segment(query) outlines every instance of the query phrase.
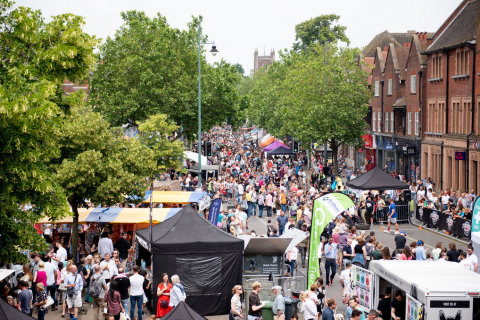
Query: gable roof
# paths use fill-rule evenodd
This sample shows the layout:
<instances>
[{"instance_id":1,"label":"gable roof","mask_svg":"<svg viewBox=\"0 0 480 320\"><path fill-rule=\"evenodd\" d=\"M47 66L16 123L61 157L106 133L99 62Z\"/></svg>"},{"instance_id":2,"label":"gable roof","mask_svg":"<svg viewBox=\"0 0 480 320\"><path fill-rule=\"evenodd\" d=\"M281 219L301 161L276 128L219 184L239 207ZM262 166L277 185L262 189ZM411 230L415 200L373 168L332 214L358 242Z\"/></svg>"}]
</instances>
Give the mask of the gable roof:
<instances>
[{"instance_id":1,"label":"gable roof","mask_svg":"<svg viewBox=\"0 0 480 320\"><path fill-rule=\"evenodd\" d=\"M377 47L376 50L376 54L374 60L375 64L374 62L375 68L381 67L380 68L380 70L382 74L384 73L385 69L385 61L387 53L387 51L382 51L380 47Z\"/></svg>"},{"instance_id":2,"label":"gable roof","mask_svg":"<svg viewBox=\"0 0 480 320\"><path fill-rule=\"evenodd\" d=\"M426 68L427 66L427 56L421 53L427 48L427 40L425 39L420 40L418 36L419 35L414 35L408 56L406 64L406 69L408 66L409 60L411 55L416 54L418 55L418 59L420 64L422 68ZM413 53L412 50L416 50Z\"/></svg>"},{"instance_id":3,"label":"gable roof","mask_svg":"<svg viewBox=\"0 0 480 320\"><path fill-rule=\"evenodd\" d=\"M444 28L446 21L435 35L433 41L424 53L431 53L467 44L470 41L476 39L478 27L479 19L480 1L476 0L462 2L460 10L456 10L457 14L452 18L449 24Z\"/></svg>"},{"instance_id":4,"label":"gable roof","mask_svg":"<svg viewBox=\"0 0 480 320\"><path fill-rule=\"evenodd\" d=\"M406 33L390 33L386 30L375 36L369 44L365 46L365 47L362 51L365 57L374 57L376 53L376 48L378 47L382 48L388 47L392 42L395 47L403 47L405 43L409 43L414 35L414 30Z\"/></svg>"},{"instance_id":5,"label":"gable roof","mask_svg":"<svg viewBox=\"0 0 480 320\"><path fill-rule=\"evenodd\" d=\"M389 51L388 49L387 57L385 61L385 66L387 63L387 61L391 59L393 63L394 68L396 72L400 73L400 79L403 80L405 79L405 70L406 62L408 57L408 53L410 49L407 47L395 47L393 43L392 42L389 46Z\"/></svg>"},{"instance_id":6,"label":"gable roof","mask_svg":"<svg viewBox=\"0 0 480 320\"><path fill-rule=\"evenodd\" d=\"M152 227L152 239L153 241L152 250L154 254L177 254L221 252L228 252L243 251L243 240L236 238L231 235L224 232L199 215L192 206L189 204L176 214L163 222ZM137 236L141 238L148 244L150 243L150 230L147 228L136 232Z\"/></svg>"}]
</instances>

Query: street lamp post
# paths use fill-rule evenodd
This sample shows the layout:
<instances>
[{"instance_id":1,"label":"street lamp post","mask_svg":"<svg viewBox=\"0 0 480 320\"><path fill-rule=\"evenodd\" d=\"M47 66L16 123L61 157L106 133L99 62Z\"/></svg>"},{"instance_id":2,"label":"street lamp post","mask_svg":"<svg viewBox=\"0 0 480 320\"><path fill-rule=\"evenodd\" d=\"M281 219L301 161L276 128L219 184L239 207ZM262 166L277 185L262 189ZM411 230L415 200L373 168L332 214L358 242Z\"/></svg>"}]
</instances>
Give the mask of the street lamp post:
<instances>
[{"instance_id":1,"label":"street lamp post","mask_svg":"<svg viewBox=\"0 0 480 320\"><path fill-rule=\"evenodd\" d=\"M202 187L201 164L201 154L202 149L201 144L202 137L201 120L201 45L212 44L212 48L210 52L211 52L214 57L219 51L216 49L215 42L211 42L201 43L201 24L199 24L198 31L199 36L198 41L198 149L198 184L197 186L200 190Z\"/></svg>"}]
</instances>

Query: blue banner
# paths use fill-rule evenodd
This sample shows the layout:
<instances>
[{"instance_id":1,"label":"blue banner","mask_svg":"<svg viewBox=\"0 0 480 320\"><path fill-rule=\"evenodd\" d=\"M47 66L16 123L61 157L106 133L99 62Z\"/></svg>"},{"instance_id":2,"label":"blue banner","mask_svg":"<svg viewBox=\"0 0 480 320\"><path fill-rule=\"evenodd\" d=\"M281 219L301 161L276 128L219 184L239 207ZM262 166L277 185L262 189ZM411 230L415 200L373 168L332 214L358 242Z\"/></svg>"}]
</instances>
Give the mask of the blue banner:
<instances>
[{"instance_id":1,"label":"blue banner","mask_svg":"<svg viewBox=\"0 0 480 320\"><path fill-rule=\"evenodd\" d=\"M211 203L209 211L209 221L213 224L211 225L217 226L217 224L221 209L222 205L222 199L216 199Z\"/></svg>"}]
</instances>

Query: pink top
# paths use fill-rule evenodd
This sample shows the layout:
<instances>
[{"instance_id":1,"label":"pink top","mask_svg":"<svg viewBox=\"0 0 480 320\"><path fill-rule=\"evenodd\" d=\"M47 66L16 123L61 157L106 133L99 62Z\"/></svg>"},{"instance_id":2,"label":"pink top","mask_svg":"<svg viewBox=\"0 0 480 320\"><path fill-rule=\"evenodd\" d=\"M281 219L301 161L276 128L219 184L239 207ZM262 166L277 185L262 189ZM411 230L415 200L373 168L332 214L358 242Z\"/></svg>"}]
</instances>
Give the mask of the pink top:
<instances>
[{"instance_id":1,"label":"pink top","mask_svg":"<svg viewBox=\"0 0 480 320\"><path fill-rule=\"evenodd\" d=\"M47 276L45 271L37 271L37 275L36 282L39 283L43 283L45 288L46 286L47 288Z\"/></svg>"},{"instance_id":2,"label":"pink top","mask_svg":"<svg viewBox=\"0 0 480 320\"><path fill-rule=\"evenodd\" d=\"M403 253L402 252L401 258L402 256L402 260L412 260L413 256L411 256L407 259L406 255Z\"/></svg>"},{"instance_id":3,"label":"pink top","mask_svg":"<svg viewBox=\"0 0 480 320\"><path fill-rule=\"evenodd\" d=\"M273 199L271 195L272 194L268 194L266 197L265 204L267 206L271 206L269 207L273 206Z\"/></svg>"},{"instance_id":4,"label":"pink top","mask_svg":"<svg viewBox=\"0 0 480 320\"><path fill-rule=\"evenodd\" d=\"M57 283L58 287L61 283L62 273L60 269L59 269L57 273L56 285Z\"/></svg>"},{"instance_id":5,"label":"pink top","mask_svg":"<svg viewBox=\"0 0 480 320\"><path fill-rule=\"evenodd\" d=\"M338 244L339 244L339 235L340 234L336 233L332 235L333 241L333 243Z\"/></svg>"}]
</instances>

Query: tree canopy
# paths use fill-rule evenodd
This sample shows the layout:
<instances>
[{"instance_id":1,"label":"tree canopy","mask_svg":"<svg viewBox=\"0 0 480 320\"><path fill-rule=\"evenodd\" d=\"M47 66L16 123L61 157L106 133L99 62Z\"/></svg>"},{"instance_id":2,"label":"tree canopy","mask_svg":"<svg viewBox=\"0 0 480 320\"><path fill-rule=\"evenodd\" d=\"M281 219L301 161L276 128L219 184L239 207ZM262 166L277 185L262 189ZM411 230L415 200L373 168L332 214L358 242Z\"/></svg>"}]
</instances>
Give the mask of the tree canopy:
<instances>
[{"instance_id":1,"label":"tree canopy","mask_svg":"<svg viewBox=\"0 0 480 320\"><path fill-rule=\"evenodd\" d=\"M304 51L313 46L320 45L324 45L338 41L342 41L348 44L350 41L346 35L346 27L341 25L335 24L340 18L340 16L333 14L326 14L305 21L295 26L296 40L297 42L293 44L294 51Z\"/></svg>"},{"instance_id":2,"label":"tree canopy","mask_svg":"<svg viewBox=\"0 0 480 320\"><path fill-rule=\"evenodd\" d=\"M162 113L177 124L183 126L184 134L191 138L198 130L198 28L202 18L193 18L185 31L170 27L165 17L159 14L153 18L147 17L144 12L130 11L122 13L124 23L113 38L108 38L100 48L99 61L91 81L91 103L114 126L125 124L138 125L153 115ZM240 78L236 67L223 61L211 65L207 63L202 49L201 63L202 83L202 126L204 130L222 122L229 118L237 118L240 101L236 87ZM208 37L202 38L204 43Z\"/></svg>"},{"instance_id":3,"label":"tree canopy","mask_svg":"<svg viewBox=\"0 0 480 320\"><path fill-rule=\"evenodd\" d=\"M73 81L84 78L93 67L94 59L93 50L98 45L98 40L82 31L84 22L83 18L69 14L54 16L50 23L45 23L40 12L23 7L13 8L13 2L0 0L0 53L1 57L0 72L0 152L0 250L0 262L22 262L28 258L19 251L40 251L45 243L33 226L44 213L52 217L58 217L67 213L68 209L65 194L47 163L61 155L58 140L64 120L64 112L68 112L73 103L73 97L65 96L61 85L65 79Z\"/></svg>"},{"instance_id":4,"label":"tree canopy","mask_svg":"<svg viewBox=\"0 0 480 320\"><path fill-rule=\"evenodd\" d=\"M240 63L236 63L238 64L235 64L235 66L239 74L243 76L245 72L244 68L243 67Z\"/></svg>"}]
</instances>

